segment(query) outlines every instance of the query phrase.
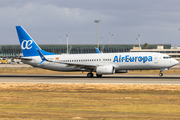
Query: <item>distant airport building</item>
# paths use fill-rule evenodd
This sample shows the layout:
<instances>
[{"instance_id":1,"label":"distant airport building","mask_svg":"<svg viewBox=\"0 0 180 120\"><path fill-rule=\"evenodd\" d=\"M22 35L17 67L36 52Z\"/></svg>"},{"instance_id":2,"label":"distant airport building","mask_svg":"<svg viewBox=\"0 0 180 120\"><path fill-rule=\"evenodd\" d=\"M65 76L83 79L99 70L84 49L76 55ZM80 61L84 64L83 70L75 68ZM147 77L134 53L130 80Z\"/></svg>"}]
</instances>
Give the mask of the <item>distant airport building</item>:
<instances>
[{"instance_id":1,"label":"distant airport building","mask_svg":"<svg viewBox=\"0 0 180 120\"><path fill-rule=\"evenodd\" d=\"M141 49L141 46L140 48L138 47L133 47L133 49L130 49L130 52L156 52L166 54L172 57L173 58L174 58L179 61L180 61L180 47L175 46L173 47L168 48L170 49L164 48L164 46L157 46L157 48L155 49Z\"/></svg>"},{"instance_id":2,"label":"distant airport building","mask_svg":"<svg viewBox=\"0 0 180 120\"><path fill-rule=\"evenodd\" d=\"M133 48L136 48L140 45L134 44L103 44L99 46L99 50L104 53L108 53L123 52L130 52L132 48L132 51L134 50ZM92 53L96 53L95 47L97 47L98 46L94 44L92 45L85 45L77 44L75 45L68 45L68 50L69 54L75 54ZM20 45L0 45L0 56L3 57L8 57L17 56L21 55L22 51L21 50ZM43 50L57 54L66 54L67 52L67 45L39 45ZM171 44L149 44L148 47L149 48L145 50L147 51L151 51L153 49L157 49L158 46L163 46L163 48L165 51L171 49ZM140 50L146 49L145 48L143 44L139 46L143 49Z\"/></svg>"}]
</instances>

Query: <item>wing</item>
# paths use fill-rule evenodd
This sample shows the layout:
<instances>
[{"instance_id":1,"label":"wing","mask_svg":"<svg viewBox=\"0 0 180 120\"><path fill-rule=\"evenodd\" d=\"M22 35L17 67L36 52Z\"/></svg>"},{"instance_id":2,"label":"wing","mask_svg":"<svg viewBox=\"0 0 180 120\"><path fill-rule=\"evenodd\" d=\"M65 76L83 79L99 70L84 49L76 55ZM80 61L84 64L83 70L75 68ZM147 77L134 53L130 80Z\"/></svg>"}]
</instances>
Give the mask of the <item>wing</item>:
<instances>
[{"instance_id":1,"label":"wing","mask_svg":"<svg viewBox=\"0 0 180 120\"><path fill-rule=\"evenodd\" d=\"M31 58L21 57L9 57L15 59L28 60L33 60Z\"/></svg>"},{"instance_id":2,"label":"wing","mask_svg":"<svg viewBox=\"0 0 180 120\"><path fill-rule=\"evenodd\" d=\"M99 49L97 48L95 48L97 53L100 53Z\"/></svg>"},{"instance_id":3,"label":"wing","mask_svg":"<svg viewBox=\"0 0 180 120\"><path fill-rule=\"evenodd\" d=\"M67 62L61 62L51 61L55 63L66 64L67 66L65 67L69 67L80 68L88 68L93 69L97 67L97 65L93 64L85 64L79 63L75 63L71 62L73 63Z\"/></svg>"},{"instance_id":4,"label":"wing","mask_svg":"<svg viewBox=\"0 0 180 120\"><path fill-rule=\"evenodd\" d=\"M68 68L69 67L80 68L78 69L82 68L86 68L93 69L97 67L97 65L93 64L85 64L79 63L67 62L55 61L51 61L45 58L45 57L39 49L37 49L38 52L42 60L39 64L40 65L45 61L56 63L62 64L66 64Z\"/></svg>"},{"instance_id":5,"label":"wing","mask_svg":"<svg viewBox=\"0 0 180 120\"><path fill-rule=\"evenodd\" d=\"M33 60L30 58L19 57L21 58L17 58L15 59L27 60Z\"/></svg>"}]
</instances>

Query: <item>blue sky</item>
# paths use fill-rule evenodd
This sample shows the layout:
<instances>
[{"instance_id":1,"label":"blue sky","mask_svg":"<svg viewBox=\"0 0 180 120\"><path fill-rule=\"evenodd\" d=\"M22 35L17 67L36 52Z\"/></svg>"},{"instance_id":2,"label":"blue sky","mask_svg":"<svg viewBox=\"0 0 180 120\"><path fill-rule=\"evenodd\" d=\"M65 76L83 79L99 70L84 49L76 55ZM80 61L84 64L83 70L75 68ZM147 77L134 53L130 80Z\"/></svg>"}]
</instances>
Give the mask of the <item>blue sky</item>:
<instances>
[{"instance_id":1,"label":"blue sky","mask_svg":"<svg viewBox=\"0 0 180 120\"><path fill-rule=\"evenodd\" d=\"M0 44L6 45L9 44L19 44L15 28L15 26L19 25L23 26L26 30L38 44L59 44L59 37L61 36L62 40L62 44L66 44L66 34L70 35L69 36L69 44L97 44L97 24L93 22L96 20L100 20L103 21L99 23L99 37L102 37L103 44L109 44L109 33L113 34L113 44L135 44L139 33L141 36L141 44L147 43L152 44L165 44L180 45L180 24L180 1L178 0L110 0L37 0L0 0Z\"/></svg>"}]
</instances>

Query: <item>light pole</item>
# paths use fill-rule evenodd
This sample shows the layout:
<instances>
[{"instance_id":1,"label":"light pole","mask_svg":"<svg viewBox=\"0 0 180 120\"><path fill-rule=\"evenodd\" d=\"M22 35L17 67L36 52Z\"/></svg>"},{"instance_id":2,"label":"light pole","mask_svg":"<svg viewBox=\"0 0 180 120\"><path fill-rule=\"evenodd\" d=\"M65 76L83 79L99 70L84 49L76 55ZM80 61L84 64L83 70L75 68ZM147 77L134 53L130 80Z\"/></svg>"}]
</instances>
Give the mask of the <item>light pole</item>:
<instances>
[{"instance_id":1,"label":"light pole","mask_svg":"<svg viewBox=\"0 0 180 120\"><path fill-rule=\"evenodd\" d=\"M93 22L96 22L97 24L97 47L99 50L99 24L98 23L101 22L101 20L96 20Z\"/></svg>"},{"instance_id":2,"label":"light pole","mask_svg":"<svg viewBox=\"0 0 180 120\"><path fill-rule=\"evenodd\" d=\"M102 43L102 37L100 38L101 40L101 45Z\"/></svg>"},{"instance_id":3,"label":"light pole","mask_svg":"<svg viewBox=\"0 0 180 120\"><path fill-rule=\"evenodd\" d=\"M59 37L60 39L60 45L61 43L61 36Z\"/></svg>"},{"instance_id":4,"label":"light pole","mask_svg":"<svg viewBox=\"0 0 180 120\"><path fill-rule=\"evenodd\" d=\"M68 34L66 35L67 39L67 55L68 53Z\"/></svg>"},{"instance_id":5,"label":"light pole","mask_svg":"<svg viewBox=\"0 0 180 120\"><path fill-rule=\"evenodd\" d=\"M140 48L140 34L138 35L139 39L139 50Z\"/></svg>"},{"instance_id":6,"label":"light pole","mask_svg":"<svg viewBox=\"0 0 180 120\"><path fill-rule=\"evenodd\" d=\"M113 33L112 35L112 45L113 43Z\"/></svg>"}]
</instances>

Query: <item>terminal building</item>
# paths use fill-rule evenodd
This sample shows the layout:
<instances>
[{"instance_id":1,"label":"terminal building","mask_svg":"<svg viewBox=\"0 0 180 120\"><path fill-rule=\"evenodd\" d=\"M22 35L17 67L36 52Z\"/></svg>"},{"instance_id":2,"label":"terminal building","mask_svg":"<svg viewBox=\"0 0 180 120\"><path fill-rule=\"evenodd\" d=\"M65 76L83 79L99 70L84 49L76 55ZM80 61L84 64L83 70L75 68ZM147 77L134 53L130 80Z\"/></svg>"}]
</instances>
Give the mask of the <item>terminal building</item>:
<instances>
[{"instance_id":1,"label":"terminal building","mask_svg":"<svg viewBox=\"0 0 180 120\"><path fill-rule=\"evenodd\" d=\"M147 49L146 50L143 44L140 45L140 49L136 49L139 48L139 45L135 44L101 44L103 45L99 45L99 50L104 53L108 53L123 52L132 52L149 51L156 52L167 53L173 57L180 57L180 50L180 49L176 49L171 50L171 44L149 44ZM80 44L76 44L74 45L68 45L68 53L71 54L77 54L92 53L96 53L95 47L97 47L97 45L96 44L88 45ZM22 55L22 51L21 50L20 45L0 45L0 57L13 57ZM67 52L67 45L39 45L42 50L43 48L43 50L57 54L66 54ZM155 50L159 47L157 46L160 46L164 49L161 49ZM178 53L176 54L170 54L172 53Z\"/></svg>"},{"instance_id":2,"label":"terminal building","mask_svg":"<svg viewBox=\"0 0 180 120\"><path fill-rule=\"evenodd\" d=\"M173 47L168 48L170 49L165 49L164 46L157 46L157 48L155 49L141 49L141 47L132 47L134 48L129 51L132 52L156 52L166 54L179 61L180 61L180 47L175 46Z\"/></svg>"},{"instance_id":3,"label":"terminal building","mask_svg":"<svg viewBox=\"0 0 180 120\"><path fill-rule=\"evenodd\" d=\"M179 61L180 61L180 47L177 46L171 47L171 44L149 44L147 48L144 47L144 44L141 44L140 47L136 44L102 44L100 45L99 46L99 50L103 53L107 53L126 52L155 52L167 54ZM96 49L97 45L95 44L89 45L79 44L75 44L73 45L68 45L68 54L79 54L96 53L95 47ZM0 45L0 57L3 58L14 57L18 56L22 56L22 52L20 46L21 45ZM39 45L41 49L42 49L49 52L57 54L67 54L67 45Z\"/></svg>"}]
</instances>

